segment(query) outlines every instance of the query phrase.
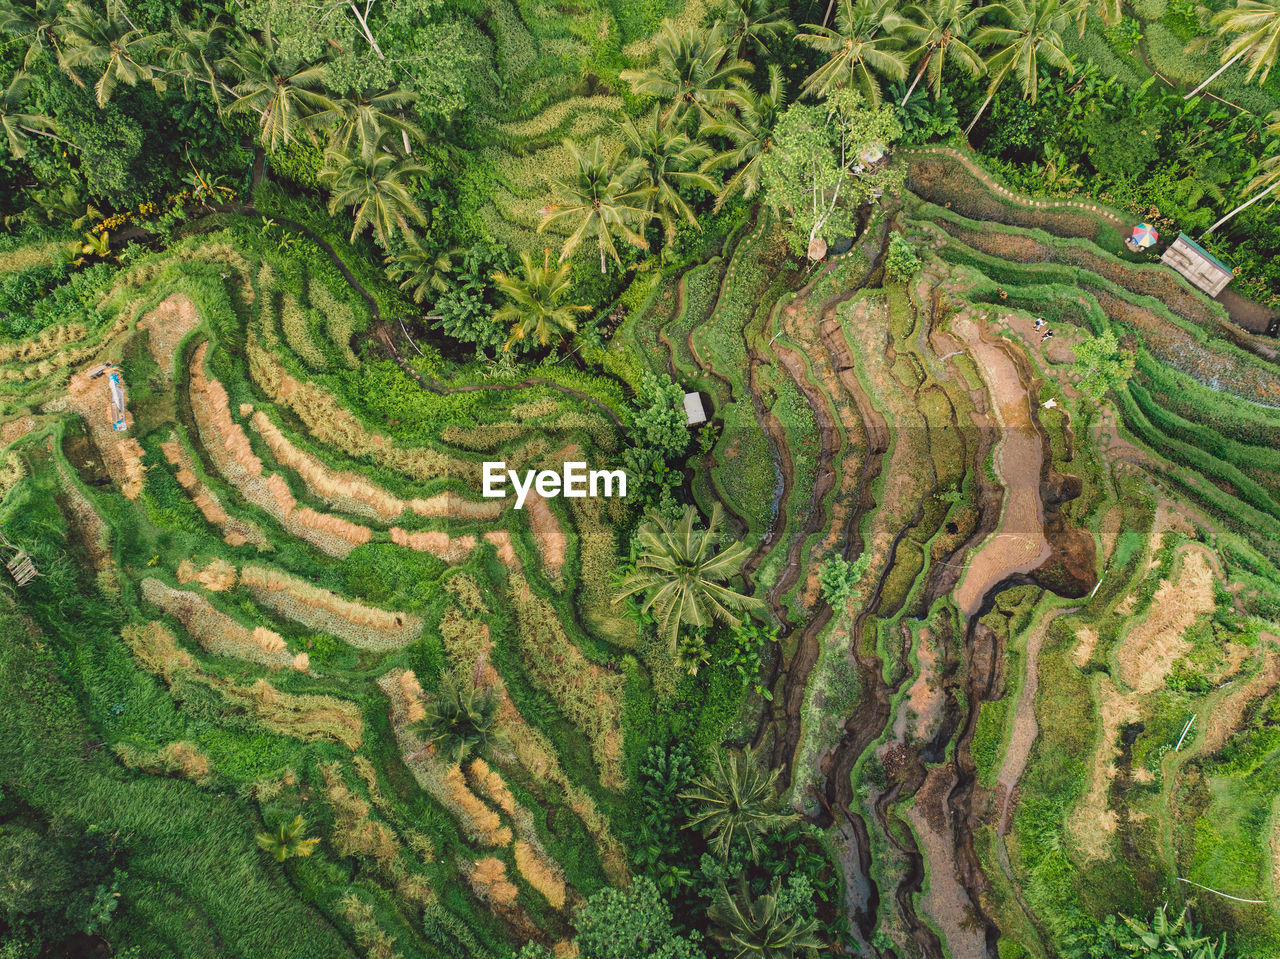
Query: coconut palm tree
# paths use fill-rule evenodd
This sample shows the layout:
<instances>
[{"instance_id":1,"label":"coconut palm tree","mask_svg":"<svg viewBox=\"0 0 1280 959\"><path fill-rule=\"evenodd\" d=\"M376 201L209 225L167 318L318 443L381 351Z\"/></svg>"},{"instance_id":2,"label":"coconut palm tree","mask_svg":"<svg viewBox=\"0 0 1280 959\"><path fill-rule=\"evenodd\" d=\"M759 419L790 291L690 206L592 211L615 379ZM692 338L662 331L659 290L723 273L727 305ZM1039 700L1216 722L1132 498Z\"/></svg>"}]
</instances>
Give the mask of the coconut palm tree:
<instances>
[{"instance_id":1,"label":"coconut palm tree","mask_svg":"<svg viewBox=\"0 0 1280 959\"><path fill-rule=\"evenodd\" d=\"M27 47L23 62L24 68L30 68L43 52L47 43L57 52L58 47L57 30L68 0L32 0L28 2L21 0L3 0L0 4L0 31L21 39L26 43Z\"/></svg>"},{"instance_id":2,"label":"coconut palm tree","mask_svg":"<svg viewBox=\"0 0 1280 959\"><path fill-rule=\"evenodd\" d=\"M665 239L668 244L674 241L676 223L683 221L696 228L698 221L692 209L681 193L681 189L698 188L714 194L716 183L697 167L711 156L714 151L706 143L694 141L671 123L662 123L657 106L637 121L628 117L619 126L624 144L632 158L641 160L646 168L644 178L651 190L650 203L662 224Z\"/></svg>"},{"instance_id":3,"label":"coconut palm tree","mask_svg":"<svg viewBox=\"0 0 1280 959\"><path fill-rule=\"evenodd\" d=\"M894 32L902 19L895 11L896 0L840 0L833 29L819 24L805 24L797 39L827 57L826 61L807 78L801 94L822 97L837 89L850 88L858 90L874 108L881 102L881 76L894 80L904 80L907 74L907 63L901 51L902 41Z\"/></svg>"},{"instance_id":4,"label":"coconut palm tree","mask_svg":"<svg viewBox=\"0 0 1280 959\"><path fill-rule=\"evenodd\" d=\"M1239 213L1273 193L1280 185L1280 150L1275 149L1280 141L1280 110L1272 112L1267 118L1269 122L1266 131L1274 137L1267 152L1258 164L1258 171L1245 190L1245 194L1257 191L1250 199L1239 205L1215 222L1201 235L1201 239L1208 236Z\"/></svg>"},{"instance_id":5,"label":"coconut palm tree","mask_svg":"<svg viewBox=\"0 0 1280 959\"><path fill-rule=\"evenodd\" d=\"M498 697L489 689L479 689L476 684L452 672L443 674L440 692L427 704L425 717L413 725L414 730L422 735L425 742L424 749L434 749L437 753L452 763L460 763L478 749L489 747L497 741L496 722L499 704Z\"/></svg>"},{"instance_id":6,"label":"coconut palm tree","mask_svg":"<svg viewBox=\"0 0 1280 959\"><path fill-rule=\"evenodd\" d=\"M719 881L712 892L712 905L707 914L713 924L711 935L736 959L791 959L799 955L814 956L825 946L818 934L818 922L815 916L801 914L794 905L781 900L781 878L775 878L766 894L752 895L744 875L740 875L734 892L730 893L724 881Z\"/></svg>"},{"instance_id":7,"label":"coconut palm tree","mask_svg":"<svg viewBox=\"0 0 1280 959\"><path fill-rule=\"evenodd\" d=\"M734 110L728 112L705 128L706 134L726 137L732 144L730 148L715 155L704 166L704 170L735 169L734 173L724 185L717 198L715 210L719 211L728 198L740 192L745 200L752 197L759 191L761 180L761 160L773 146L772 131L786 104L785 84L778 66L772 63L769 68L769 84L767 90L759 93L746 83L737 84L734 93Z\"/></svg>"},{"instance_id":8,"label":"coconut palm tree","mask_svg":"<svg viewBox=\"0 0 1280 959\"><path fill-rule=\"evenodd\" d=\"M415 302L419 304L432 295L446 292L450 288L446 278L454 271L454 258L460 251L454 247L441 252L430 252L416 235L409 234L405 249L386 257L388 278L398 282L401 289L411 291Z\"/></svg>"},{"instance_id":9,"label":"coconut palm tree","mask_svg":"<svg viewBox=\"0 0 1280 959\"><path fill-rule=\"evenodd\" d=\"M235 98L228 107L228 112L245 112L258 116L258 140L267 150L276 151L305 131L310 136L315 128L337 113L337 105L322 91L329 78L329 68L323 63L303 64L281 55L270 33L260 36L241 34L220 66L235 79L233 90Z\"/></svg>"},{"instance_id":10,"label":"coconut palm tree","mask_svg":"<svg viewBox=\"0 0 1280 959\"><path fill-rule=\"evenodd\" d=\"M24 72L17 72L9 85L0 95L0 121L10 154L17 159L25 156L30 136L35 135L54 137L55 124L48 117L28 112L24 104L30 85L30 79Z\"/></svg>"},{"instance_id":11,"label":"coconut palm tree","mask_svg":"<svg viewBox=\"0 0 1280 959\"><path fill-rule=\"evenodd\" d=\"M794 27L788 16L788 6L775 0L726 0L726 4L717 12L724 29L727 52L732 59L742 58L744 46L750 45L758 54L767 59L774 57L771 46Z\"/></svg>"},{"instance_id":12,"label":"coconut palm tree","mask_svg":"<svg viewBox=\"0 0 1280 959\"><path fill-rule=\"evenodd\" d=\"M574 163L575 175L573 181L557 181L552 187L562 200L546 208L537 232L542 232L552 224L565 220L576 223L576 227L565 241L560 258L562 262L572 255L584 239L594 236L598 240L601 274L606 273L607 256L622 266L616 247L615 234L643 251L648 244L639 230L652 216L649 204L653 189L643 183L645 163L636 157L624 161L619 151L608 157L598 135L589 150L583 152L570 140L563 142Z\"/></svg>"},{"instance_id":13,"label":"coconut palm tree","mask_svg":"<svg viewBox=\"0 0 1280 959\"><path fill-rule=\"evenodd\" d=\"M231 33L229 26L216 15L209 19L199 17L187 22L175 15L172 19L168 38L160 48L167 73L180 76L184 90L189 96L191 84L206 84L220 110L225 96L234 94L220 74L220 65L226 52Z\"/></svg>"},{"instance_id":14,"label":"coconut palm tree","mask_svg":"<svg viewBox=\"0 0 1280 959\"><path fill-rule=\"evenodd\" d=\"M1238 0L1236 6L1217 12L1211 20L1221 38L1231 38L1222 54L1223 66L1189 94L1188 98L1197 94L1227 68L1242 58L1247 58L1250 66L1245 81L1252 82L1256 77L1259 83L1265 82L1280 53L1280 0Z\"/></svg>"},{"instance_id":15,"label":"coconut palm tree","mask_svg":"<svg viewBox=\"0 0 1280 959\"><path fill-rule=\"evenodd\" d=\"M906 7L899 29L899 34L911 48L907 55L916 65L915 75L899 106L905 106L921 79L927 75L929 79L928 85L935 97L939 95L944 67L950 63L972 77L982 76L986 69L981 57L966 41L982 13L982 8L974 8L969 0L927 0Z\"/></svg>"},{"instance_id":16,"label":"coconut palm tree","mask_svg":"<svg viewBox=\"0 0 1280 959\"><path fill-rule=\"evenodd\" d=\"M149 81L159 90L163 90L164 84L160 74L147 61L156 50L161 39L158 34L150 34L133 25L121 0L107 0L104 13L99 12L84 2L69 3L59 25L62 42L60 64L75 83L85 85L77 70L87 69L99 74L94 86L96 101L100 107L105 106L118 84L133 86L140 82Z\"/></svg>"},{"instance_id":17,"label":"coconut palm tree","mask_svg":"<svg viewBox=\"0 0 1280 959\"><path fill-rule=\"evenodd\" d=\"M986 99L964 132L966 137L989 105L999 87L1012 73L1022 82L1023 97L1034 103L1037 98L1040 61L1072 73L1074 69L1064 50L1061 33L1067 22L1065 13L1057 0L1003 0L984 8L1004 23L985 26L974 35L974 44L994 48L984 63L990 80Z\"/></svg>"},{"instance_id":18,"label":"coconut palm tree","mask_svg":"<svg viewBox=\"0 0 1280 959\"><path fill-rule=\"evenodd\" d=\"M292 821L279 823L275 829L257 834L256 841L259 847L271 854L279 863L294 857L307 857L311 855L315 847L321 841L317 838L305 838L306 821L299 814Z\"/></svg>"},{"instance_id":19,"label":"coconut palm tree","mask_svg":"<svg viewBox=\"0 0 1280 959\"><path fill-rule=\"evenodd\" d=\"M573 315L590 311L589 306L564 304L560 302L570 285L570 264L561 262L552 265L548 248L542 264L537 264L527 252L520 253L521 276L496 271L491 277L508 301L493 315L496 322L511 325L512 331L504 347L504 353L516 342L532 337L545 347L553 333L575 332L578 325Z\"/></svg>"},{"instance_id":20,"label":"coconut palm tree","mask_svg":"<svg viewBox=\"0 0 1280 959\"><path fill-rule=\"evenodd\" d=\"M331 213L344 208L353 208L355 212L351 241L367 227L372 227L376 239L385 249L391 237L397 230L408 236L410 222L426 227L426 217L418 205L408 184L410 178L428 173L427 169L407 159L399 157L380 146L369 146L354 153L332 148L325 152L325 165L320 175L320 182L331 190L329 209Z\"/></svg>"},{"instance_id":21,"label":"coconut palm tree","mask_svg":"<svg viewBox=\"0 0 1280 959\"><path fill-rule=\"evenodd\" d=\"M654 612L660 631L674 654L682 624L696 629L710 625L713 619L728 623L738 622L741 614L760 608L761 600L743 594L725 584L739 573L751 550L747 543L737 542L717 551L716 547L724 518L718 502L705 529L696 528L697 509L687 506L680 520L673 525L656 513L648 517L637 532L639 551L634 570L621 579L617 600L641 593L645 594L642 610Z\"/></svg>"},{"instance_id":22,"label":"coconut palm tree","mask_svg":"<svg viewBox=\"0 0 1280 959\"><path fill-rule=\"evenodd\" d=\"M698 778L688 792L681 794L681 798L698 802L699 808L689 820L685 828L698 828L704 833L713 852L723 859L728 857L735 840L744 841L753 860L759 859L761 837L794 820L796 815L778 812L778 797L775 785L780 770L764 771L752 751L725 753L719 750L715 755L710 770Z\"/></svg>"},{"instance_id":23,"label":"coconut palm tree","mask_svg":"<svg viewBox=\"0 0 1280 959\"><path fill-rule=\"evenodd\" d=\"M653 66L639 70L623 70L619 78L630 84L634 93L658 97L671 102L661 119L681 119L692 113L702 123L729 99L729 84L732 79L749 71L751 65L729 56L721 25L706 29L689 26L682 30L668 20L664 20L656 43L657 61Z\"/></svg>"},{"instance_id":24,"label":"coconut palm tree","mask_svg":"<svg viewBox=\"0 0 1280 959\"><path fill-rule=\"evenodd\" d=\"M337 101L333 116L339 119L329 145L342 150L363 149L369 144L376 144L388 133L393 133L400 137L405 155L411 152L410 137L419 141L426 139L423 131L400 112L417 97L409 90L393 90L375 94L361 93Z\"/></svg>"}]
</instances>

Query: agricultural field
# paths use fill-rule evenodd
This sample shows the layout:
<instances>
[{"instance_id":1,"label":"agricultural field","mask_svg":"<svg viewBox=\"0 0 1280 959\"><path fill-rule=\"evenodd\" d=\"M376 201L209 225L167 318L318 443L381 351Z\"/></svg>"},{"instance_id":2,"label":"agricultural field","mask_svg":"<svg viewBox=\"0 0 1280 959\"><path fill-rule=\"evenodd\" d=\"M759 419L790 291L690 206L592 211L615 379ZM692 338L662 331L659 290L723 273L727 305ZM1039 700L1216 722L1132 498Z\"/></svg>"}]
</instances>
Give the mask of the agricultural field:
<instances>
[{"instance_id":1,"label":"agricultural field","mask_svg":"<svg viewBox=\"0 0 1280 959\"><path fill-rule=\"evenodd\" d=\"M781 959L844 955L883 959L1280 959L1280 355L1276 338L1280 112L1264 34L1248 34L1238 11L1148 0L1131 7L645 2L232 5L223 15L181 4L0 2L5 153L0 171L0 835L0 958ZM1157 257L1181 231L1197 236L1233 284L1215 300ZM1156 146L1132 174L1101 127L1137 124ZM1011 65L1019 31L1040 43L1030 72ZM1190 153L1213 140L1214 175ZM850 60L854 36L880 55Z\"/></svg>"}]
</instances>

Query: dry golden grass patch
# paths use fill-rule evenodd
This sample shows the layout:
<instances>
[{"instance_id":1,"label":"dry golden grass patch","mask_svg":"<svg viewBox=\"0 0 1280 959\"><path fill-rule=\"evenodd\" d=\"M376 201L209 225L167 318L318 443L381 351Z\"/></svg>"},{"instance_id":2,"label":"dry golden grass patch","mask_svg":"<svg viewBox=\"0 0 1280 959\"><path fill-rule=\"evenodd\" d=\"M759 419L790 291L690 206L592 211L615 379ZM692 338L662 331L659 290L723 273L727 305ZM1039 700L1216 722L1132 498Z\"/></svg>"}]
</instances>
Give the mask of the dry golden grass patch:
<instances>
[{"instance_id":1,"label":"dry golden grass patch","mask_svg":"<svg viewBox=\"0 0 1280 959\"><path fill-rule=\"evenodd\" d=\"M474 758L467 768L473 785L508 815L515 815L517 807L515 800L499 773L490 767L486 761L481 758Z\"/></svg>"},{"instance_id":2,"label":"dry golden grass patch","mask_svg":"<svg viewBox=\"0 0 1280 959\"><path fill-rule=\"evenodd\" d=\"M378 651L399 649L413 641L421 632L422 620L406 612L389 611L347 599L280 570L250 564L240 570L240 582L258 602L285 617L314 629L332 634L360 648Z\"/></svg>"},{"instance_id":3,"label":"dry golden grass patch","mask_svg":"<svg viewBox=\"0 0 1280 959\"><path fill-rule=\"evenodd\" d=\"M566 560L567 539L556 516L552 511L543 497L535 492L531 492L526 501L525 508L528 514L531 529L545 570L550 578L558 583L561 578L561 571Z\"/></svg>"},{"instance_id":4,"label":"dry golden grass patch","mask_svg":"<svg viewBox=\"0 0 1280 959\"><path fill-rule=\"evenodd\" d=\"M471 839L484 845L500 847L509 845L512 840L511 830L503 824L499 815L470 790L460 766L456 764L449 767L443 777L447 807L460 819L465 831Z\"/></svg>"},{"instance_id":5,"label":"dry golden grass patch","mask_svg":"<svg viewBox=\"0 0 1280 959\"><path fill-rule=\"evenodd\" d=\"M36 425L34 417L30 415L22 415L6 421L0 427L0 446L7 446L34 430Z\"/></svg>"},{"instance_id":6,"label":"dry golden grass patch","mask_svg":"<svg viewBox=\"0 0 1280 959\"><path fill-rule=\"evenodd\" d=\"M377 922L374 907L353 893L349 893L339 901L339 906L346 921L351 925L358 944L365 952L366 959L402 959L402 954L395 950L395 941Z\"/></svg>"},{"instance_id":7,"label":"dry golden grass patch","mask_svg":"<svg viewBox=\"0 0 1280 959\"><path fill-rule=\"evenodd\" d=\"M197 783L204 783L210 778L212 770L210 761L195 744L179 740L153 751L144 750L125 743L116 744L114 750L124 765L150 774L179 776Z\"/></svg>"},{"instance_id":8,"label":"dry golden grass patch","mask_svg":"<svg viewBox=\"0 0 1280 959\"><path fill-rule=\"evenodd\" d=\"M266 444L277 461L298 473L311 493L339 510L386 521L400 516L406 508L407 503L356 473L333 471L316 457L298 448L260 409L250 417L250 423Z\"/></svg>"},{"instance_id":9,"label":"dry golden grass patch","mask_svg":"<svg viewBox=\"0 0 1280 959\"><path fill-rule=\"evenodd\" d=\"M467 875L470 883L477 896L483 900L496 905L502 906L514 903L518 895L518 888L507 879L505 865L501 860L494 857L485 857L473 863Z\"/></svg>"},{"instance_id":10,"label":"dry golden grass patch","mask_svg":"<svg viewBox=\"0 0 1280 959\"><path fill-rule=\"evenodd\" d=\"M276 474L264 476L263 464L253 452L249 440L242 427L232 419L227 394L221 383L207 375L204 365L208 345L207 341L198 346L192 358L190 381L191 406L201 440L219 472L252 503L275 517L287 531L332 556L345 557L357 546L368 542L372 535L371 529L333 515L319 513L308 507L299 508L284 479Z\"/></svg>"},{"instance_id":11,"label":"dry golden grass patch","mask_svg":"<svg viewBox=\"0 0 1280 959\"><path fill-rule=\"evenodd\" d=\"M156 578L148 577L141 582L143 596L148 602L179 620L188 633L209 653L242 659L276 669L288 667L305 672L309 666L307 653L291 654L282 638L276 633L261 626L250 629L214 607L201 595L195 592L174 589Z\"/></svg>"},{"instance_id":12,"label":"dry golden grass patch","mask_svg":"<svg viewBox=\"0 0 1280 959\"><path fill-rule=\"evenodd\" d=\"M137 328L148 333L148 349L159 367L166 382L172 382L177 372L175 365L177 351L183 339L199 326L201 321L194 304L185 294L176 293L169 296L138 321Z\"/></svg>"},{"instance_id":13,"label":"dry golden grass patch","mask_svg":"<svg viewBox=\"0 0 1280 959\"><path fill-rule=\"evenodd\" d=\"M514 571L509 575L509 596L520 634L520 657L528 670L530 680L549 694L564 714L587 736L604 785L615 790L625 788L625 777L622 771L622 734L620 719L623 685L622 678L587 660L567 636L557 613L550 603L534 594L521 574Z\"/></svg>"},{"instance_id":14,"label":"dry golden grass patch","mask_svg":"<svg viewBox=\"0 0 1280 959\"><path fill-rule=\"evenodd\" d=\"M511 830L501 822L500 816L471 791L459 765L448 766L434 755L434 750L423 745L422 738L412 727L422 715L421 687L411 670L392 670L377 682L390 701L392 729L406 764L413 773L418 783L453 814L470 840L486 846L507 846L512 840Z\"/></svg>"},{"instance_id":15,"label":"dry golden grass patch","mask_svg":"<svg viewBox=\"0 0 1280 959\"><path fill-rule=\"evenodd\" d=\"M185 585L195 582L204 589L215 592L223 592L235 587L237 579L236 568L224 559L214 559L202 567L197 566L190 560L182 560L177 569L178 582Z\"/></svg>"},{"instance_id":16,"label":"dry golden grass patch","mask_svg":"<svg viewBox=\"0 0 1280 959\"><path fill-rule=\"evenodd\" d=\"M362 743L363 722L359 707L351 702L324 695L298 695L281 692L264 679L243 687L231 680L219 678L202 671L194 657L179 646L172 632L162 624L154 621L141 625L131 625L122 632L122 638L141 667L162 679L168 685L190 681L213 689L230 705L253 716L268 730L305 741L328 740L338 743L353 751Z\"/></svg>"},{"instance_id":17,"label":"dry golden grass patch","mask_svg":"<svg viewBox=\"0 0 1280 959\"><path fill-rule=\"evenodd\" d=\"M393 870L398 863L400 844L393 831L383 823L372 818L369 804L350 789L342 776L341 768L336 762L321 766L327 800L334 811L333 845L340 855L372 859L384 871Z\"/></svg>"},{"instance_id":18,"label":"dry golden grass patch","mask_svg":"<svg viewBox=\"0 0 1280 959\"><path fill-rule=\"evenodd\" d=\"M1092 656L1099 637L1097 631L1091 628L1081 627L1076 631L1077 643L1072 652L1072 660L1077 668L1083 669L1088 663Z\"/></svg>"},{"instance_id":19,"label":"dry golden grass patch","mask_svg":"<svg viewBox=\"0 0 1280 959\"><path fill-rule=\"evenodd\" d=\"M363 722L359 707L351 702L324 695L302 695L285 693L277 689L263 678L248 687L231 685L223 687L224 696L248 706L259 721L269 730L305 741L328 740L336 742L353 751L361 745L363 734Z\"/></svg>"},{"instance_id":20,"label":"dry golden grass patch","mask_svg":"<svg viewBox=\"0 0 1280 959\"><path fill-rule=\"evenodd\" d=\"M1206 756L1218 752L1239 727L1250 704L1274 691L1280 683L1280 654L1273 649L1265 653L1256 672L1245 681L1235 683L1228 693L1208 715L1202 751Z\"/></svg>"},{"instance_id":21,"label":"dry golden grass patch","mask_svg":"<svg viewBox=\"0 0 1280 959\"><path fill-rule=\"evenodd\" d=\"M439 629L449 661L472 676L477 685L495 690L499 698L498 726L516 761L544 787L563 796L570 809L580 818L594 841L606 872L615 882L626 882L627 869L623 850L589 793L570 780L559 763L552 743L520 714L490 660L492 644L488 626L484 621L464 617L458 609L450 608L442 617ZM526 810L517 805L514 820L522 838L536 842L536 832ZM480 601L478 587L464 574L458 574L446 582L459 581L458 591L474 601Z\"/></svg>"},{"instance_id":22,"label":"dry golden grass patch","mask_svg":"<svg viewBox=\"0 0 1280 959\"><path fill-rule=\"evenodd\" d=\"M1125 685L1142 693L1149 693L1160 687L1178 659L1191 649L1191 643L1182 637L1199 616L1212 612L1215 606L1214 574L1204 549L1187 545L1180 551L1178 567L1173 577L1162 582L1155 593L1145 618L1127 631L1117 652L1121 678Z\"/></svg>"},{"instance_id":23,"label":"dry golden grass patch","mask_svg":"<svg viewBox=\"0 0 1280 959\"><path fill-rule=\"evenodd\" d=\"M79 537L97 577L98 585L108 594L118 595L120 591L119 577L112 558L111 530L77 483L65 461L58 457L55 461L66 511L69 519ZM16 456L10 450L7 456ZM4 478L0 469L0 481Z\"/></svg>"},{"instance_id":24,"label":"dry golden grass patch","mask_svg":"<svg viewBox=\"0 0 1280 959\"><path fill-rule=\"evenodd\" d=\"M330 394L315 384L301 382L288 373L282 364L251 335L247 341L250 375L263 392L274 404L286 406L303 422L311 436L322 443L333 446L354 458L369 457L378 463L419 481L427 481L449 477L479 482L479 465L424 447L400 448L386 437L369 431L361 420L343 406Z\"/></svg>"},{"instance_id":25,"label":"dry golden grass patch","mask_svg":"<svg viewBox=\"0 0 1280 959\"><path fill-rule=\"evenodd\" d=\"M426 552L446 562L455 563L462 561L476 548L476 538L469 534L452 539L447 533L439 531L426 531L410 532L398 527L391 527L390 532L393 543L420 552Z\"/></svg>"},{"instance_id":26,"label":"dry golden grass patch","mask_svg":"<svg viewBox=\"0 0 1280 959\"><path fill-rule=\"evenodd\" d=\"M119 432L114 429L109 381L106 375L91 380L87 369L74 374L68 387L67 406L83 418L88 432L101 456L106 470L126 498L133 500L139 496L145 482L144 451L138 442L127 431ZM125 409L125 420L127 429L133 428L133 416Z\"/></svg>"},{"instance_id":27,"label":"dry golden grass patch","mask_svg":"<svg viewBox=\"0 0 1280 959\"><path fill-rule=\"evenodd\" d=\"M1074 838L1076 851L1087 860L1105 859L1110 855L1114 833L1118 825L1118 816L1109 803L1110 787L1117 773L1116 760L1120 754L1118 739L1121 727L1140 718L1137 694L1122 694L1110 677L1103 676L1097 684L1098 712L1098 737L1088 777L1088 788L1083 798L1077 803L1074 814L1068 822L1068 829Z\"/></svg>"},{"instance_id":28,"label":"dry golden grass patch","mask_svg":"<svg viewBox=\"0 0 1280 959\"><path fill-rule=\"evenodd\" d=\"M223 539L228 545L235 546L251 543L261 549L270 549L270 543L260 528L255 524L227 513L215 493L199 480L194 471L194 464L189 453L175 435L161 444L161 449L171 466L175 467L177 480L209 523L219 528L223 533Z\"/></svg>"},{"instance_id":29,"label":"dry golden grass patch","mask_svg":"<svg viewBox=\"0 0 1280 959\"><path fill-rule=\"evenodd\" d=\"M514 844L514 853L517 869L529 884L546 899L551 906L557 910L564 910L566 898L566 884L558 868L540 853L529 843L523 840L517 840Z\"/></svg>"},{"instance_id":30,"label":"dry golden grass patch","mask_svg":"<svg viewBox=\"0 0 1280 959\"><path fill-rule=\"evenodd\" d=\"M0 344L0 365L17 362L28 363L40 361L63 351L68 347L85 339L88 330L83 324L76 323L60 326L47 328L34 337L26 339Z\"/></svg>"}]
</instances>

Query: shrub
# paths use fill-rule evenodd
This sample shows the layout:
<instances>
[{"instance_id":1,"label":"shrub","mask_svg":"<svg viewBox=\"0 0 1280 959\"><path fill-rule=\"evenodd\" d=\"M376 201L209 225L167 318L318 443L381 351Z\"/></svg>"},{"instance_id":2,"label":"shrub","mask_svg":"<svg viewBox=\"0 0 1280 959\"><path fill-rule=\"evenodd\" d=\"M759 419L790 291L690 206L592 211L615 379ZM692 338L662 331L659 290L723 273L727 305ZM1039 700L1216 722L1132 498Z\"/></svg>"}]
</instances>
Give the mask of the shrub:
<instances>
[{"instance_id":1,"label":"shrub","mask_svg":"<svg viewBox=\"0 0 1280 959\"><path fill-rule=\"evenodd\" d=\"M922 264L911 245L898 231L891 232L890 242L884 266L886 275L893 282L907 283L921 270Z\"/></svg>"}]
</instances>

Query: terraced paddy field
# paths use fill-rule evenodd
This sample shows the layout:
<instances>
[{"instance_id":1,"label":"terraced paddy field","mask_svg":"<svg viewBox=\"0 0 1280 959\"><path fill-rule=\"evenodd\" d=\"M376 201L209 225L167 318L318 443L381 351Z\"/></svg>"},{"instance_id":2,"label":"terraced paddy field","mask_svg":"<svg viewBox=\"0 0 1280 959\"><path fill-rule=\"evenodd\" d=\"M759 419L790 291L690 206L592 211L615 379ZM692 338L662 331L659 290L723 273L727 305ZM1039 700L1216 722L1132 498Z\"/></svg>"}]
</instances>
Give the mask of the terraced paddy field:
<instances>
[{"instance_id":1,"label":"terraced paddy field","mask_svg":"<svg viewBox=\"0 0 1280 959\"><path fill-rule=\"evenodd\" d=\"M636 821L653 778L651 749L679 741L700 764L721 747L750 749L776 771L783 802L809 821L802 842L824 887L820 918L851 954L911 957L1055 957L1097 918L1194 900L1196 918L1243 956L1280 956L1278 786L1280 771L1280 370L1267 349L1169 271L1116 257L1109 211L1027 203L978 178L963 156L940 150L902 154L909 191L872 211L851 251L814 266L796 262L767 210L753 209L688 262L635 275L609 342L498 380L410 350L384 317L394 295L342 247L320 247L303 231L280 245L237 215L116 269L92 304L96 321L0 345L2 534L40 573L6 593L0 752L5 802L42 821L69 820L111 834L124 853L116 934L146 955L509 956L531 941L570 955L580 906L599 891L656 871ZM567 459L620 462L644 373L665 373L709 401L712 422L695 443L678 494L708 514L718 505L751 552L744 579L781 635L747 683L717 654L691 677L616 593L640 509L626 499L482 498L481 463L554 469ZM421 722L448 685L463 680L493 697L498 736L461 763L423 741ZM1109 330L1135 358L1133 377L1096 400L1075 354ZM301 816L316 847L280 864L255 847L255 835ZM912 242L924 266L909 283L886 280L882 261L894 230ZM125 430L112 429L106 362L126 384ZM842 592L823 587L831 565L852 570Z\"/></svg>"}]
</instances>

